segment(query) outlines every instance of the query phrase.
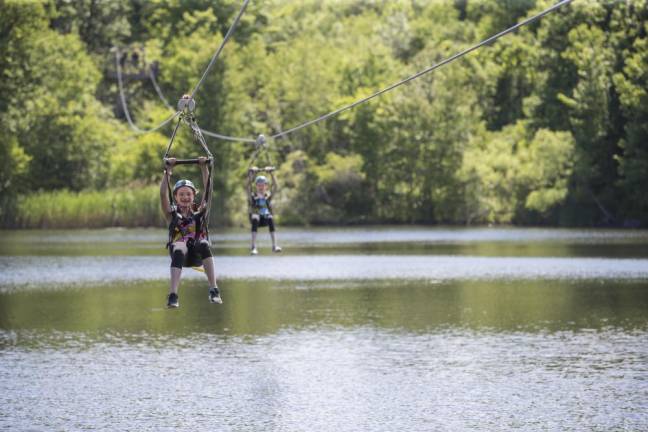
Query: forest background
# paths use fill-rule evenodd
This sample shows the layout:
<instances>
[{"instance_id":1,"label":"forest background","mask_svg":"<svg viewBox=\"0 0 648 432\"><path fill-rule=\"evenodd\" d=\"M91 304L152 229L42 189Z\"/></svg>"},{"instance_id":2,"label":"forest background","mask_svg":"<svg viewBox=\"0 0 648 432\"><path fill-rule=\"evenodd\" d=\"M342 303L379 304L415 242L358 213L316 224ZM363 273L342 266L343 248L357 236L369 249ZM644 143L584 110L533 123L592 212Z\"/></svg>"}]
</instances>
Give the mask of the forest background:
<instances>
[{"instance_id":1,"label":"forest background","mask_svg":"<svg viewBox=\"0 0 648 432\"><path fill-rule=\"evenodd\" d=\"M268 154L276 164L280 189L274 204L281 224L421 223L426 224L491 224L646 227L648 216L648 0L604 1L575 0L572 4L453 63L356 108L270 143ZM154 127L171 114L146 76L150 66L170 104L195 86L242 4L233 0L135 0L127 1L55 0L44 1L0 0L0 220L4 227L162 226L158 193L164 155L172 125L150 134L135 134L127 124L119 101L113 46L122 49L127 103L139 128ZM237 29L196 96L198 125L207 130L248 138L280 132L349 103L419 71L552 5L547 0L309 1L271 0L251 2ZM242 225L247 221L245 175L254 146L207 139L216 161L212 225ZM173 146L179 157L196 157L198 149L186 133ZM196 166L177 167L176 175L199 180Z\"/></svg>"}]
</instances>

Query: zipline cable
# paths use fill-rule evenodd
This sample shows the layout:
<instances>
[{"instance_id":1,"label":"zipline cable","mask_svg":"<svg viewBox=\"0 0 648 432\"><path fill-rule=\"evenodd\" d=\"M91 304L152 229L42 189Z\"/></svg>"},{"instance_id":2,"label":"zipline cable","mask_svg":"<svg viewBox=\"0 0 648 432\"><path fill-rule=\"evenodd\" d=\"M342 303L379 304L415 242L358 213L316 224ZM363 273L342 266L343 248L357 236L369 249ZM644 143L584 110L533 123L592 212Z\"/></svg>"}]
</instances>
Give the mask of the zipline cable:
<instances>
[{"instance_id":1,"label":"zipline cable","mask_svg":"<svg viewBox=\"0 0 648 432\"><path fill-rule=\"evenodd\" d=\"M119 56L119 50L115 49L117 77L121 104L127 121L132 129L136 132L142 134L156 131L160 129L177 117L181 111L177 111L157 126L150 129L140 129L133 121L129 111L123 86L122 71Z\"/></svg>"},{"instance_id":2,"label":"zipline cable","mask_svg":"<svg viewBox=\"0 0 648 432\"><path fill-rule=\"evenodd\" d=\"M225 135L210 131L200 128L201 132L205 135L223 140L235 142L239 142L250 143L254 144L256 141L255 139L238 137L231 136ZM149 68L149 77L155 89L157 94L160 99L169 110L174 111L173 107L169 104L157 81L153 72L151 68Z\"/></svg>"},{"instance_id":3,"label":"zipline cable","mask_svg":"<svg viewBox=\"0 0 648 432\"><path fill-rule=\"evenodd\" d=\"M148 70L148 74L154 88L158 96L166 107L171 111L175 111L175 109L171 106L166 98L163 93L155 77L155 74L152 68L149 65Z\"/></svg>"},{"instance_id":4,"label":"zipline cable","mask_svg":"<svg viewBox=\"0 0 648 432\"><path fill-rule=\"evenodd\" d=\"M491 37L440 62L404 79L368 96L340 108L336 110L282 132L272 135L271 139L278 139L306 127L320 122L372 99L437 69L462 57L477 49L498 39L534 21L573 1L574 0L564 0L551 7Z\"/></svg>"},{"instance_id":5,"label":"zipline cable","mask_svg":"<svg viewBox=\"0 0 648 432\"><path fill-rule=\"evenodd\" d=\"M221 44L212 57L201 78L192 91L191 90L190 96L193 100L195 94L203 82L211 68L219 56L225 45L232 34L249 3L249 0L245 0L239 12L234 21L227 32Z\"/></svg>"},{"instance_id":6,"label":"zipline cable","mask_svg":"<svg viewBox=\"0 0 648 432\"><path fill-rule=\"evenodd\" d=\"M235 142L251 143L253 144L256 142L255 139L249 138L236 137L224 135L209 131L201 128L201 132L205 135L223 140Z\"/></svg>"}]
</instances>

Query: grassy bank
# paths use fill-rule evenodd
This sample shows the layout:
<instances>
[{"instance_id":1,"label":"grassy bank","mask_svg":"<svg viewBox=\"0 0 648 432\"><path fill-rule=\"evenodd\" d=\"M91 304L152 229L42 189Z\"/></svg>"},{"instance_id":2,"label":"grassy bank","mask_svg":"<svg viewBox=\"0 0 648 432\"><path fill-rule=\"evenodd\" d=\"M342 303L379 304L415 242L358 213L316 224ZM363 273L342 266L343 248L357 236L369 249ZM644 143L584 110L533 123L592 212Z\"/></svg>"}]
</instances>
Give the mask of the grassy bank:
<instances>
[{"instance_id":1,"label":"grassy bank","mask_svg":"<svg viewBox=\"0 0 648 432\"><path fill-rule=\"evenodd\" d=\"M160 226L164 224L160 209L159 196L159 190L157 186L147 186L94 191L72 192L68 191L40 192L19 197L16 203L14 221L13 225L22 228L73 228L77 227L92 228L118 226L125 227Z\"/></svg>"}]
</instances>

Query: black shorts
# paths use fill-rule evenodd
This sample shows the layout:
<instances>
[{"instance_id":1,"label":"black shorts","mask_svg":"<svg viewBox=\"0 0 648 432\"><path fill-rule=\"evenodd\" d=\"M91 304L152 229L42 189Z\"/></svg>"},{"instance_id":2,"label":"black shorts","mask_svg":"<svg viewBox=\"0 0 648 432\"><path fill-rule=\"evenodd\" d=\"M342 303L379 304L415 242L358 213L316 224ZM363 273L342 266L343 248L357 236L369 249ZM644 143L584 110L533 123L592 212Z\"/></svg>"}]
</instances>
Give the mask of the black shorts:
<instances>
[{"instance_id":1,"label":"black shorts","mask_svg":"<svg viewBox=\"0 0 648 432\"><path fill-rule=\"evenodd\" d=\"M273 219L271 214L267 216L260 216L258 220L257 220L251 216L250 215L250 219L252 227L252 232L256 232L259 226L260 227L264 227L268 226L270 231L270 232L274 232L275 230Z\"/></svg>"},{"instance_id":2,"label":"black shorts","mask_svg":"<svg viewBox=\"0 0 648 432\"><path fill-rule=\"evenodd\" d=\"M209 247L209 243L205 240L200 240L206 245L197 244L193 243L187 244L187 253L184 257L182 267L199 267L203 265L202 260L207 257L212 256ZM174 247L172 243L169 248L169 254L172 260L173 260Z\"/></svg>"}]
</instances>

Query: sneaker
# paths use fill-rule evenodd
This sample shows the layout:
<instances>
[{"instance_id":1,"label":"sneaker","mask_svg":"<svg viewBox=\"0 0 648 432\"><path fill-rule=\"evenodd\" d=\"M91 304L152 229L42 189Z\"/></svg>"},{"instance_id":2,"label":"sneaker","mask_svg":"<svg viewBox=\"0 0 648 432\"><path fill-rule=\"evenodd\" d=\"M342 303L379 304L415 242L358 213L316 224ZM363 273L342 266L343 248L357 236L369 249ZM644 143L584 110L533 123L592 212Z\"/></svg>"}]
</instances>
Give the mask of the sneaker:
<instances>
[{"instance_id":1,"label":"sneaker","mask_svg":"<svg viewBox=\"0 0 648 432\"><path fill-rule=\"evenodd\" d=\"M209 289L209 299L210 303L222 304L223 302L220 296L219 289L216 287Z\"/></svg>"},{"instance_id":2,"label":"sneaker","mask_svg":"<svg viewBox=\"0 0 648 432\"><path fill-rule=\"evenodd\" d=\"M179 299L177 294L176 293L172 293L168 295L168 299L167 306L169 308L178 308L179 306Z\"/></svg>"},{"instance_id":3,"label":"sneaker","mask_svg":"<svg viewBox=\"0 0 648 432\"><path fill-rule=\"evenodd\" d=\"M253 255L258 255L258 251L256 247L254 247L253 249L252 247L250 254Z\"/></svg>"},{"instance_id":4,"label":"sneaker","mask_svg":"<svg viewBox=\"0 0 648 432\"><path fill-rule=\"evenodd\" d=\"M274 253L278 253L282 252L282 248L279 246L274 246L272 249L272 250Z\"/></svg>"}]
</instances>

